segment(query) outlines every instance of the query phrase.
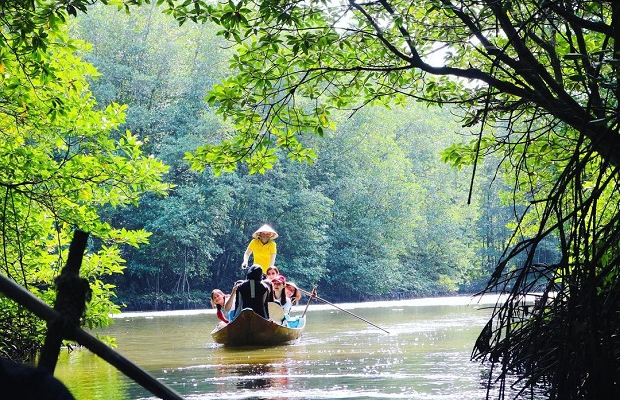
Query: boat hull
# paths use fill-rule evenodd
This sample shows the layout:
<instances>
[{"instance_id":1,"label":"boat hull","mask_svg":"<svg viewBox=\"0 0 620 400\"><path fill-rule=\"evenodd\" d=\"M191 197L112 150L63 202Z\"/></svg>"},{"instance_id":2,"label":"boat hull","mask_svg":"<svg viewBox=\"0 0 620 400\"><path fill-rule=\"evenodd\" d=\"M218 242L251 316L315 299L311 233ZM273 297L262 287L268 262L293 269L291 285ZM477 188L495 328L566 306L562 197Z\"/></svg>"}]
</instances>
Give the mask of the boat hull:
<instances>
[{"instance_id":1,"label":"boat hull","mask_svg":"<svg viewBox=\"0 0 620 400\"><path fill-rule=\"evenodd\" d=\"M286 327L260 316L250 309L245 309L230 323L220 327L216 327L211 333L212 337L215 342L229 346L268 346L288 343L296 340L300 338L303 332L305 325L305 317L299 319L299 327L295 328Z\"/></svg>"}]
</instances>

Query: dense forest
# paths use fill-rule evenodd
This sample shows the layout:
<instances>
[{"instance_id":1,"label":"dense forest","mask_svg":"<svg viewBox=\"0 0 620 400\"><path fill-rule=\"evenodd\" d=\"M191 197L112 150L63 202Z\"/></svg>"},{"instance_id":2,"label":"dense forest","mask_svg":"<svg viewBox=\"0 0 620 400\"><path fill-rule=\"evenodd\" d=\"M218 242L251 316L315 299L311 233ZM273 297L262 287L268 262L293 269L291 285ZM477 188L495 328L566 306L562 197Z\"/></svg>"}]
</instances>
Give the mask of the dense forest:
<instances>
[{"instance_id":1,"label":"dense forest","mask_svg":"<svg viewBox=\"0 0 620 400\"><path fill-rule=\"evenodd\" d=\"M315 163L295 162L284 157L271 169L251 174L246 167L216 176L210 168L201 173L191 170L183 155L205 142L215 142L226 134L226 126L204 100L212 85L226 76L232 52L216 34L215 26L186 24L180 27L154 7L146 7L128 15L105 6L77 19L75 35L92 44L92 51L83 55L102 74L91 82L92 93L103 104L114 102L128 105L126 123L122 126L145 141L144 150L171 167L165 179L173 188L168 196L144 196L137 206L106 208L101 215L113 225L152 232L147 246L122 248L127 267L122 275L111 276L119 301L132 310L206 307L211 289L218 287L228 291L233 281L242 277L241 258L254 230L266 222L279 231L277 265L285 276L306 288L317 286L320 294L335 301L347 301L470 293L483 288L510 235L507 224L514 220L511 203L502 204L502 179L489 161L476 176L473 201L467 204L471 169L455 170L442 161L441 152L466 135L450 108L431 108L416 103L391 109L367 108L352 115L342 112L336 130L324 132L327 140L308 137L305 145L315 149L318 157ZM540 256L553 258L553 250Z\"/></svg>"}]
</instances>

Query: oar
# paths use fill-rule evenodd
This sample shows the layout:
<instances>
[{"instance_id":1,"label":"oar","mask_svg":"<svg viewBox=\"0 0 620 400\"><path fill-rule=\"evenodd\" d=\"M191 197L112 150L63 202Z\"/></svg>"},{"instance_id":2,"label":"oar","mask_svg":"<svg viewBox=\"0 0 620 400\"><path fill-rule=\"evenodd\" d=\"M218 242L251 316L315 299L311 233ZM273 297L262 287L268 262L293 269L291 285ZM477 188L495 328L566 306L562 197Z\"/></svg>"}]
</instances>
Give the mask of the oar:
<instances>
[{"instance_id":1,"label":"oar","mask_svg":"<svg viewBox=\"0 0 620 400\"><path fill-rule=\"evenodd\" d=\"M389 332L388 331L369 321L353 313L334 304L322 298L317 296L315 293L311 293L307 291L300 288L299 290L312 298L315 298L340 310L349 314L375 327L389 334Z\"/></svg>"},{"instance_id":2,"label":"oar","mask_svg":"<svg viewBox=\"0 0 620 400\"><path fill-rule=\"evenodd\" d=\"M312 294L311 292L310 297L304 311L302 315L302 319L304 317L308 309L313 298L316 297L316 285L313 289ZM302 291L301 289L298 290Z\"/></svg>"}]
</instances>

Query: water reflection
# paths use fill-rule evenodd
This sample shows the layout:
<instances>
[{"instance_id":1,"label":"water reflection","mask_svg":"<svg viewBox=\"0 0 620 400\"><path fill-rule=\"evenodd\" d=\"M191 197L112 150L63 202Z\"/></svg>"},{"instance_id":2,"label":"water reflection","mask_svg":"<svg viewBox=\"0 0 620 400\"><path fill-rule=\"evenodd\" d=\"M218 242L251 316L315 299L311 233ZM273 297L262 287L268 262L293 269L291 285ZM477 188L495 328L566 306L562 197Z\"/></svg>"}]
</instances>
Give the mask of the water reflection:
<instances>
[{"instance_id":1,"label":"water reflection","mask_svg":"<svg viewBox=\"0 0 620 400\"><path fill-rule=\"evenodd\" d=\"M239 379L236 385L238 389L260 389L271 388L275 389L280 388L285 388L289 381L287 376L288 374L288 370L286 366L282 365L278 367L267 364L256 364L254 365L239 366L235 369L234 374L243 377Z\"/></svg>"},{"instance_id":2,"label":"water reflection","mask_svg":"<svg viewBox=\"0 0 620 400\"><path fill-rule=\"evenodd\" d=\"M270 399L279 399L286 400L285 396L278 396L277 393L284 393L291 388L292 376L295 367L303 358L304 346L280 346L269 348L230 348L219 346L213 349L213 356L221 362L214 375L214 382L219 383L218 387L225 393L231 390L230 380L234 380L234 386L238 393L245 391L253 392L257 391L270 393Z\"/></svg>"},{"instance_id":3,"label":"water reflection","mask_svg":"<svg viewBox=\"0 0 620 400\"><path fill-rule=\"evenodd\" d=\"M83 349L78 349L69 353L67 352L61 353L59 359L61 376L70 370L70 376L64 378L65 382L71 382L69 386L72 393L77 400L87 399L92 400L129 399L128 395L125 390L128 383L127 378L115 368L92 353ZM74 384L77 382L81 384Z\"/></svg>"}]
</instances>

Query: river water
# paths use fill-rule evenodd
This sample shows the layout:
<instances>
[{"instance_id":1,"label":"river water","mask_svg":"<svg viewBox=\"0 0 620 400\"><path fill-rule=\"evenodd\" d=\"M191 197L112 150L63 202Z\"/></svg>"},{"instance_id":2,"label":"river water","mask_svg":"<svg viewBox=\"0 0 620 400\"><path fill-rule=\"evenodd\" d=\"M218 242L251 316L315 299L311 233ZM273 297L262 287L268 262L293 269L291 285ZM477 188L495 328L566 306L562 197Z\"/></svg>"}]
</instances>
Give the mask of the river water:
<instances>
[{"instance_id":1,"label":"river water","mask_svg":"<svg viewBox=\"0 0 620 400\"><path fill-rule=\"evenodd\" d=\"M387 330L389 334L330 305L311 305L308 311L306 329L301 339L294 344L265 348L228 348L214 343L209 333L218 322L212 310L151 313L124 313L108 328L93 333L116 338L117 351L188 399L196 400L219 399L271 399L286 400L309 399L438 399L477 400L485 398L485 367L469 360L474 342L490 315L489 307L495 300L483 302L466 297L452 297L403 301L337 305ZM118 400L155 398L148 392L84 348L70 352L62 351L55 375L66 384L78 400ZM305 305L293 309L292 315L303 313Z\"/></svg>"}]
</instances>

